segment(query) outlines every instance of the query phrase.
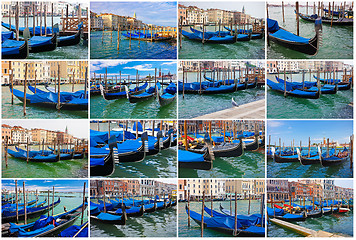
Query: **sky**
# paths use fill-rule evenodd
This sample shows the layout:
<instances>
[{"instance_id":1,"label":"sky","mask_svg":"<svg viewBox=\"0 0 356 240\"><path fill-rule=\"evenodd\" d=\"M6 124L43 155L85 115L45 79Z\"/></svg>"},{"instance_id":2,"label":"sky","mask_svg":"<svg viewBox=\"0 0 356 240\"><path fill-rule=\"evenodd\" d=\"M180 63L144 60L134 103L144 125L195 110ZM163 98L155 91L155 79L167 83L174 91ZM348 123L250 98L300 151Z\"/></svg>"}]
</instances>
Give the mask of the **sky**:
<instances>
[{"instance_id":1,"label":"sky","mask_svg":"<svg viewBox=\"0 0 356 240\"><path fill-rule=\"evenodd\" d=\"M178 3L181 4L185 6L196 6L205 10L210 8L214 8L218 9L227 10L242 11L243 5L245 8L245 13L254 17L259 18L265 18L265 3L262 1L256 2L256 1L232 2L223 2L219 1L205 2L186 2L182 1Z\"/></svg>"},{"instance_id":2,"label":"sky","mask_svg":"<svg viewBox=\"0 0 356 240\"><path fill-rule=\"evenodd\" d=\"M64 119L58 120L39 119L33 120L27 119L29 120L3 120L2 124L7 124L11 126L21 126L28 129L36 128L40 128L48 130L61 131L65 131L66 125L68 128L68 133L78 138L88 138L88 129L89 125L87 120L73 120L75 119L68 120Z\"/></svg>"},{"instance_id":3,"label":"sky","mask_svg":"<svg viewBox=\"0 0 356 240\"><path fill-rule=\"evenodd\" d=\"M335 179L335 182L334 182L336 186L344 187L349 188L353 188L353 180L337 179Z\"/></svg>"},{"instance_id":4,"label":"sky","mask_svg":"<svg viewBox=\"0 0 356 240\"><path fill-rule=\"evenodd\" d=\"M136 71L137 69L140 76L140 78L144 76L151 74L153 77L155 73L155 68L157 68L157 77L160 67L164 74L166 74L169 72L172 74L176 74L177 69L176 68L176 62L172 61L91 61L91 77L93 77L94 71L98 78L98 74L104 74L107 66L108 78L115 77L116 74L119 79L119 73L121 70L121 76L126 79L129 74L131 79L136 79Z\"/></svg>"},{"instance_id":5,"label":"sky","mask_svg":"<svg viewBox=\"0 0 356 240\"><path fill-rule=\"evenodd\" d=\"M283 144L283 142L288 146L290 145L292 140L295 139L295 145L299 146L301 140L303 146L307 146L309 136L311 139L311 143L320 143L324 137L341 143L349 142L349 137L353 134L352 120L282 120L268 120L267 123L267 135L271 135L271 144L278 143L280 137Z\"/></svg>"},{"instance_id":6,"label":"sky","mask_svg":"<svg viewBox=\"0 0 356 240\"><path fill-rule=\"evenodd\" d=\"M111 2L105 1L103 2L91 2L90 10L98 14L103 13L109 13L116 14L122 16L128 16L133 17L134 13L136 13L136 18L146 24L152 24L162 26L166 26L177 27L177 7L176 2L115 2Z\"/></svg>"},{"instance_id":7,"label":"sky","mask_svg":"<svg viewBox=\"0 0 356 240\"><path fill-rule=\"evenodd\" d=\"M22 188L23 186L23 181L25 181L25 189L30 191L34 190L43 191L47 191L48 189L52 190L53 185L55 189L55 192L82 192L83 190L84 182L86 182L86 189L88 189L88 181L86 180L34 180L30 180L26 179L24 180L18 180L17 183L18 188ZM5 189L10 190L14 190L15 188L15 181L13 180L2 180L2 188Z\"/></svg>"}]
</instances>

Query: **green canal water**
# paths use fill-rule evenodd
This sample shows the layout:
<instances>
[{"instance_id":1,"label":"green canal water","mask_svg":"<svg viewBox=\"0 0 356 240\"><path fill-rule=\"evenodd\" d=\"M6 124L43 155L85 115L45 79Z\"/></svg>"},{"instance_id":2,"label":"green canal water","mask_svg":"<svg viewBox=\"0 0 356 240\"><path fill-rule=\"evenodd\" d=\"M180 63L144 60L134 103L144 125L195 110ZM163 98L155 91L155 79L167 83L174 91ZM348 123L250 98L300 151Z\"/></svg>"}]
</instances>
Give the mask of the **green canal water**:
<instances>
[{"instance_id":1,"label":"green canal water","mask_svg":"<svg viewBox=\"0 0 356 240\"><path fill-rule=\"evenodd\" d=\"M350 169L350 161L347 161L340 165L334 166L324 167L319 164L315 164L303 166L299 162L289 163L277 163L272 160L267 160L267 176L270 178L353 178L353 169Z\"/></svg>"},{"instance_id":2,"label":"green canal water","mask_svg":"<svg viewBox=\"0 0 356 240\"><path fill-rule=\"evenodd\" d=\"M233 107L232 106L232 98L240 105L263 99L265 98L265 88L254 88L252 89L240 90L232 93L216 94L209 95L191 94L184 94L184 100L182 93L179 93L178 108L178 112L179 118L192 118L219 111ZM191 72L187 72L187 82L197 82L197 73ZM180 73L179 81L182 81L182 74ZM239 75L237 73L236 77ZM209 76L209 74L206 75ZM204 81L204 79L201 80Z\"/></svg>"},{"instance_id":3,"label":"green canal water","mask_svg":"<svg viewBox=\"0 0 356 240\"><path fill-rule=\"evenodd\" d=\"M88 176L88 159L86 158L82 159L62 160L58 162L50 163L43 163L31 162L27 163L26 161L11 157L12 156L8 155L8 167L6 168L4 156L2 156L2 177L5 178L84 178Z\"/></svg>"},{"instance_id":4,"label":"green canal water","mask_svg":"<svg viewBox=\"0 0 356 240\"><path fill-rule=\"evenodd\" d=\"M353 211L349 211L351 212L346 213L327 215L329 216L323 216L319 218L309 218L305 220L307 221L295 222L294 224L311 229L317 231L321 230L332 233L338 234L342 236L349 237L353 237ZM270 223L268 226L268 230L267 233L268 237L304 237L290 230L285 229L274 224Z\"/></svg>"},{"instance_id":5,"label":"green canal water","mask_svg":"<svg viewBox=\"0 0 356 240\"><path fill-rule=\"evenodd\" d=\"M173 178L177 177L177 155L176 147L171 148L160 151L157 155L151 156L146 156L144 160L140 162L126 163L120 163L116 166L116 170L111 177L129 178Z\"/></svg>"},{"instance_id":6,"label":"green canal water","mask_svg":"<svg viewBox=\"0 0 356 240\"><path fill-rule=\"evenodd\" d=\"M144 213L144 215L140 217L129 217L126 222L126 225L122 225L108 224L103 223L92 220L90 226L90 236L103 238L104 237L153 237L177 237L177 211L176 207L171 207L166 209L156 211L152 213Z\"/></svg>"},{"instance_id":7,"label":"green canal water","mask_svg":"<svg viewBox=\"0 0 356 240\"><path fill-rule=\"evenodd\" d=\"M265 43L264 38L260 39L252 40L244 42L238 42L231 44L211 44L207 43L203 44L195 41L189 40L182 35L182 46L179 50L179 59L265 59ZM215 30L214 26L208 26L205 31L218 31L218 26ZM183 30L190 32L190 27L183 27ZM222 27L221 31L227 31ZM195 28L199 30L198 26Z\"/></svg>"},{"instance_id":8,"label":"green canal water","mask_svg":"<svg viewBox=\"0 0 356 240\"><path fill-rule=\"evenodd\" d=\"M90 33L90 58L93 59L177 59L177 47L176 40L168 41L160 41L156 42L144 41L131 40L131 48L130 45L130 40L121 35L120 42L119 50L117 50L117 43L118 35L117 31L112 32L112 39L111 36L111 31L105 31L103 36L103 31L94 31Z\"/></svg>"},{"instance_id":9,"label":"green canal water","mask_svg":"<svg viewBox=\"0 0 356 240\"><path fill-rule=\"evenodd\" d=\"M64 207L68 210L67 211L71 210L79 206L83 203L83 197L82 193L71 193L57 192L55 188L55 190L54 201L58 201L59 196L61 201L53 210L54 215L60 214L65 212ZM48 194L39 193L38 198L38 202L46 201L44 200L47 199ZM84 212L83 223L87 222L88 220L88 206ZM81 225L81 214L78 219L77 218L73 224L74 225ZM31 201L36 199L35 194L30 194L28 199L26 200ZM32 218L27 221L29 223L36 221L40 217L35 217L37 218ZM59 232L64 230L65 228L60 230L60 231L48 236L54 237L58 236ZM50 203L52 203L52 189L50 189ZM52 210L50 207L50 215L52 215ZM19 221L19 223L23 223L25 221ZM47 215L47 212L43 214L43 215ZM87 191L86 196L88 196L88 192ZM47 204L46 202L45 207Z\"/></svg>"},{"instance_id":10,"label":"green canal water","mask_svg":"<svg viewBox=\"0 0 356 240\"><path fill-rule=\"evenodd\" d=\"M191 225L188 228L188 216L186 212L185 207L186 203L178 203L178 209L179 221L178 225L179 233L179 237L201 237L201 229L199 225L191 219L190 221ZM248 215L248 200L237 200L237 214ZM205 228L203 232L203 237L232 237L232 236L213 230ZM261 202L257 200L251 200L250 214L260 214L261 208ZM213 202L213 209L218 212L223 213L219 209L220 203L225 209L230 210L230 201L226 200L227 201L217 201ZM190 202L190 209L200 214L201 214L202 210L202 202ZM211 202L209 200L204 204L209 208L211 208ZM232 200L232 211L234 211L235 202ZM209 216L204 210L204 216L209 218Z\"/></svg>"},{"instance_id":11,"label":"green canal water","mask_svg":"<svg viewBox=\"0 0 356 240\"><path fill-rule=\"evenodd\" d=\"M88 57L88 42L82 39L80 43L76 45L72 46L58 47L53 51L44 52L38 53L30 53L28 59L87 59ZM19 26L21 27L25 27L24 18L20 17L19 22ZM47 26L50 27L52 26L52 22L51 17L47 17ZM29 27L33 27L33 18L29 17L28 21L29 23ZM58 23L59 25L60 23L60 17L54 17L54 24ZM1 20L6 23L10 23L8 17L5 17ZM13 17L11 20L11 24L14 25L15 21ZM3 27L2 26L2 31L9 31L9 30ZM44 27L44 23L42 23L43 25Z\"/></svg>"},{"instance_id":12,"label":"green canal water","mask_svg":"<svg viewBox=\"0 0 356 240\"><path fill-rule=\"evenodd\" d=\"M270 59L353 59L353 26L337 26L329 27L331 26L323 23L322 30L322 46L320 47L317 55L313 56L302 53L289 49L270 41L270 47L267 47L267 58ZM268 12L271 19L278 20L279 26L295 34L297 33L297 29L296 16L294 12L295 7L285 7L285 23L283 23L282 11L282 7L269 7ZM314 23L305 21L300 19L299 31L301 37L312 38L315 36ZM300 7L300 12L304 14L306 13L306 7ZM313 14L313 8L309 6L308 14Z\"/></svg>"},{"instance_id":13,"label":"green canal water","mask_svg":"<svg viewBox=\"0 0 356 240\"><path fill-rule=\"evenodd\" d=\"M54 107L53 109L49 108L29 105L26 106L26 112L27 114L24 118L23 113L23 103L14 96L14 105L11 104L11 93L8 87L2 87L2 118L7 119L31 119L35 118L48 119L57 119L80 118L88 118L88 111L83 111L61 110L58 112ZM72 92L72 84L65 84L61 86L61 91L65 91ZM83 90L84 88L84 84L76 84L74 90L74 91ZM23 91L23 86L14 86L14 88ZM42 86L36 86L41 90L48 91ZM33 93L27 89L28 95ZM54 84L49 86L54 87Z\"/></svg>"},{"instance_id":14,"label":"green canal water","mask_svg":"<svg viewBox=\"0 0 356 240\"><path fill-rule=\"evenodd\" d=\"M183 168L179 168L179 178L265 178L265 155L257 152L253 152L247 151L242 156L237 158L235 157L215 158L213 162L213 169L209 171L203 170L199 170Z\"/></svg>"},{"instance_id":15,"label":"green canal water","mask_svg":"<svg viewBox=\"0 0 356 240\"><path fill-rule=\"evenodd\" d=\"M345 119L351 119L353 116L353 108L347 104L353 101L353 90L349 90L339 91L335 94L324 94L318 99L307 99L291 97L290 96L284 97L282 93L276 92L271 90L267 86L267 117L273 119ZM301 82L302 78L302 74L293 74L292 79L296 82ZM268 74L268 79L276 82L276 74L272 75ZM309 81L309 75L308 73L304 80ZM287 78L291 78L290 74L287 74ZM285 77L280 74L281 79Z\"/></svg>"},{"instance_id":16,"label":"green canal water","mask_svg":"<svg viewBox=\"0 0 356 240\"><path fill-rule=\"evenodd\" d=\"M116 118L117 119L173 119L177 117L177 100L175 100L171 103L162 107L160 105L158 99L154 98L148 99L150 100L134 103L130 103L127 98L125 98L114 100L106 100L100 95L96 96L92 96L90 100L90 114L91 118L112 119Z\"/></svg>"}]
</instances>

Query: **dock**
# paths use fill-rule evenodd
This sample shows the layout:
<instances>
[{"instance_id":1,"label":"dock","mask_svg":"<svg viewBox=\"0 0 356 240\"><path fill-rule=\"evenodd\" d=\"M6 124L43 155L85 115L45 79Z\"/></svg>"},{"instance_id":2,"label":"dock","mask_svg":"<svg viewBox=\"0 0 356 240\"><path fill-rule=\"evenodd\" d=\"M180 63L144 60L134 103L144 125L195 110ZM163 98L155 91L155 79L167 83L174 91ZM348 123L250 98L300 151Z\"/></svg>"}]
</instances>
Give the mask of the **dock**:
<instances>
[{"instance_id":1,"label":"dock","mask_svg":"<svg viewBox=\"0 0 356 240\"><path fill-rule=\"evenodd\" d=\"M237 107L234 107L216 112L204 115L194 118L192 118L196 120L201 119L264 119L265 117L265 99L261 99L263 100L260 100L241 105Z\"/></svg>"},{"instance_id":2,"label":"dock","mask_svg":"<svg viewBox=\"0 0 356 240\"><path fill-rule=\"evenodd\" d=\"M331 233L324 231L321 230L317 231L300 226L292 223L277 219L273 218L274 219L270 219L271 222L277 225L290 230L297 233L302 235L306 237L344 237L333 233Z\"/></svg>"}]
</instances>

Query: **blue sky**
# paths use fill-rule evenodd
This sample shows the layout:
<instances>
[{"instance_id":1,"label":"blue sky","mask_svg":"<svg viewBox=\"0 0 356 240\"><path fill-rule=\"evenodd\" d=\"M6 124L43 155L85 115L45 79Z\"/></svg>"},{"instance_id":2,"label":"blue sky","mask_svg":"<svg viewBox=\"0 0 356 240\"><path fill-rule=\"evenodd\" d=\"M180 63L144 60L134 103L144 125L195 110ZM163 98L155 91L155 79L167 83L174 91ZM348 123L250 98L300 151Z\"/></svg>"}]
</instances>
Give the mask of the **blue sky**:
<instances>
[{"instance_id":1,"label":"blue sky","mask_svg":"<svg viewBox=\"0 0 356 240\"><path fill-rule=\"evenodd\" d=\"M282 120L268 120L267 123L267 134L271 136L271 144L278 143L280 137L282 142L289 146L292 140L295 139L295 143L298 147L301 139L302 145L306 146L308 143L308 138L311 137L311 143L320 143L324 137L341 143L349 142L349 137L353 134L352 120Z\"/></svg>"},{"instance_id":2,"label":"blue sky","mask_svg":"<svg viewBox=\"0 0 356 240\"><path fill-rule=\"evenodd\" d=\"M26 180L18 180L17 183L18 188L22 188L23 186L23 181L25 181L25 189L28 190L32 190L45 191L49 189L52 190L53 185L55 188L55 192L82 192L83 190L84 182L87 182L86 187L86 191L88 188L88 181L86 180L32 180L28 180L24 179ZM5 189L10 190L14 190L15 188L15 181L13 180L2 180L2 188Z\"/></svg>"},{"instance_id":3,"label":"blue sky","mask_svg":"<svg viewBox=\"0 0 356 240\"><path fill-rule=\"evenodd\" d=\"M185 6L196 6L203 9L215 8L225 10L229 10L240 11L241 13L243 6L245 9L245 13L254 17L259 18L264 18L265 16L265 3L262 1L256 2L252 1L250 2L246 1L242 2L233 1L227 2L218 1L208 2L186 2L182 1L178 3L181 4Z\"/></svg>"},{"instance_id":4,"label":"blue sky","mask_svg":"<svg viewBox=\"0 0 356 240\"><path fill-rule=\"evenodd\" d=\"M118 79L120 70L121 72L121 76L126 79L129 74L131 79L135 79L137 69L140 77L144 77L150 74L154 77L155 69L157 67L157 77L160 67L164 74L166 74L169 72L172 74L176 74L176 62L172 61L91 61L91 68L90 66L91 75L92 77L94 72L97 74L105 74L105 68L107 67L108 74L108 78L117 75Z\"/></svg>"},{"instance_id":5,"label":"blue sky","mask_svg":"<svg viewBox=\"0 0 356 240\"><path fill-rule=\"evenodd\" d=\"M349 188L353 188L353 180L337 179L335 179L335 182L334 182L336 186L344 187Z\"/></svg>"},{"instance_id":6,"label":"blue sky","mask_svg":"<svg viewBox=\"0 0 356 240\"><path fill-rule=\"evenodd\" d=\"M147 24L153 24L161 26L167 26L176 27L177 23L177 6L176 2L106 2L91 2L90 10L98 14L101 13L109 13L116 14L122 16L128 16L132 17L136 12L136 18L142 21Z\"/></svg>"}]
</instances>

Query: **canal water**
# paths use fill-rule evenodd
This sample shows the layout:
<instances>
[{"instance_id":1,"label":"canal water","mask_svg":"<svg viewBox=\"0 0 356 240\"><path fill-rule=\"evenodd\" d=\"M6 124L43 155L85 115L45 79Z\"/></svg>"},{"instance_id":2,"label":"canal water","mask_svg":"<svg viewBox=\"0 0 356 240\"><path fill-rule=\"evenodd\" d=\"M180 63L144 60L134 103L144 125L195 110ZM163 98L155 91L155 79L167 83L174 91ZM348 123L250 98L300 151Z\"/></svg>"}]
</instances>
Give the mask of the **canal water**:
<instances>
[{"instance_id":1,"label":"canal water","mask_svg":"<svg viewBox=\"0 0 356 240\"><path fill-rule=\"evenodd\" d=\"M350 166L350 162L349 160L345 162L340 165L325 167L321 166L321 164L315 164L303 166L300 162L286 163L277 163L272 160L267 160L267 176L270 178L353 178L353 170Z\"/></svg>"},{"instance_id":2,"label":"canal water","mask_svg":"<svg viewBox=\"0 0 356 240\"><path fill-rule=\"evenodd\" d=\"M195 41L189 40L182 35L182 46L179 50L179 59L265 59L265 42L264 38L260 39L252 40L244 42L238 42L231 44L211 44L207 43L203 44ZM206 31L218 31L218 27L216 28L213 26L206 27ZM183 30L191 32L189 27L183 27ZM228 31L222 28L221 31ZM201 30L197 26L196 29Z\"/></svg>"},{"instance_id":3,"label":"canal water","mask_svg":"<svg viewBox=\"0 0 356 240\"><path fill-rule=\"evenodd\" d=\"M290 96L284 97L282 93L276 92L267 87L267 117L273 119L345 119L351 119L353 116L353 108L349 105L353 100L353 89L349 90L339 91L335 94L322 94L319 99L307 99L292 97ZM296 82L302 82L302 74L292 74L292 80ZM268 74L267 77L269 80L276 81L277 74ZM309 74L306 74L305 79L306 81L310 81ZM287 74L287 78L291 79L291 75ZM284 75L280 74L280 78L284 78ZM312 76L312 81L316 80ZM339 78L342 76L339 72Z\"/></svg>"},{"instance_id":4,"label":"canal water","mask_svg":"<svg viewBox=\"0 0 356 240\"><path fill-rule=\"evenodd\" d=\"M120 43L119 50L117 50L118 31L105 31L103 36L103 31L94 31L90 33L90 58L93 59L177 59L177 47L176 40L166 41L159 41L155 42L145 41L131 40L131 48L130 45L130 40L121 35L120 39Z\"/></svg>"},{"instance_id":5,"label":"canal water","mask_svg":"<svg viewBox=\"0 0 356 240\"><path fill-rule=\"evenodd\" d=\"M178 225L179 233L179 237L201 237L201 229L199 225L191 219L190 222L192 226L188 227L188 216L186 212L185 207L186 203L178 203L178 209L179 221ZM237 200L237 213L243 215L248 215L248 200ZM232 237L232 236L213 230L205 228L203 234L204 237ZM224 201L213 201L213 209L218 212L222 213L219 208L220 204L226 209L230 211L230 200ZM251 200L250 214L260 214L261 210L261 202L258 200ZM194 211L201 214L202 210L202 202L190 202L190 210ZM205 206L211 209L211 202L206 200ZM233 199L232 204L232 211L234 212L235 203ZM209 218L209 216L204 210L204 216Z\"/></svg>"},{"instance_id":6,"label":"canal water","mask_svg":"<svg viewBox=\"0 0 356 240\"><path fill-rule=\"evenodd\" d=\"M59 192L56 189L56 181L54 181L55 187L55 192L54 199L55 203L59 197L61 202L53 209L54 215L60 214L65 212L64 207L68 211L80 206L83 202L83 196L82 192L80 193L72 192L74 193ZM45 201L48 197L47 193L42 193L41 194L39 190L38 198L38 202ZM88 222L88 206L84 212L83 223ZM36 199L35 193L33 194L29 194L27 201L31 201ZM79 215L79 218L74 221L73 225L81 225L81 215ZM27 220L28 223L35 222L40 217L36 217ZM60 231L50 235L49 236L53 237L57 237ZM52 202L52 187L50 190L50 205ZM88 192L86 189L86 197L88 197ZM52 210L50 207L50 215L52 215ZM27 187L31 183L26 183ZM47 216L47 212L42 214ZM24 223L23 220L18 223ZM88 182L86 185L88 190ZM47 201L44 206L47 206ZM22 195L20 199L23 199ZM62 231L67 228L63 228ZM20 202L23 203L23 200ZM75 181L77 180L72 180Z\"/></svg>"},{"instance_id":7,"label":"canal water","mask_svg":"<svg viewBox=\"0 0 356 240\"><path fill-rule=\"evenodd\" d=\"M121 99L113 100L106 100L100 95L92 96L90 100L90 114L91 118L112 119L172 119L177 117L177 100L175 100L171 103L162 107L160 106L158 98L152 98L148 100L140 102L134 103L130 103L126 97ZM167 86L163 86L164 89Z\"/></svg>"},{"instance_id":8,"label":"canal water","mask_svg":"<svg viewBox=\"0 0 356 240\"><path fill-rule=\"evenodd\" d=\"M49 108L30 105L26 105L26 112L27 114L24 118L23 113L23 103L14 96L14 105L11 104L11 93L8 87L2 87L2 118L7 119L34 119L32 118L50 119L87 118L88 116L88 111L82 111L74 110L76 111L68 110L61 110L58 112L55 107L54 109ZM72 92L72 84L65 84L61 86L61 91L65 91ZM74 92L80 90L84 90L84 84L76 84L74 88ZM14 86L14 88L23 91L23 86ZM42 90L47 91L42 85L37 87ZM32 94L32 92L27 89L27 94ZM49 86L54 87L54 84Z\"/></svg>"},{"instance_id":9,"label":"canal water","mask_svg":"<svg viewBox=\"0 0 356 240\"><path fill-rule=\"evenodd\" d=\"M87 59L88 57L88 42L82 39L80 43L76 45L72 46L58 47L53 51L44 52L38 53L30 53L28 59ZM20 28L25 26L24 19L26 18L20 17L19 20L19 24ZM54 24L58 23L59 25L60 31L61 29L60 22L60 17L54 17L54 21L53 19ZM47 26L50 27L52 26L52 22L51 17L47 17ZM33 18L29 17L28 21L29 23L29 27L33 27ZM6 23L10 23L8 17L5 17L1 20ZM15 21L13 17L11 20L11 24L15 26ZM9 30L3 27L2 26L2 31L9 31ZM42 22L44 28L44 21L43 23Z\"/></svg>"},{"instance_id":10,"label":"canal water","mask_svg":"<svg viewBox=\"0 0 356 240\"><path fill-rule=\"evenodd\" d=\"M90 228L90 236L103 238L104 237L153 237L177 237L177 206L156 211L152 213L144 213L144 215L140 217L129 217L126 222L126 225L107 224L95 221L91 221Z\"/></svg>"},{"instance_id":11,"label":"canal water","mask_svg":"<svg viewBox=\"0 0 356 240\"><path fill-rule=\"evenodd\" d=\"M232 104L232 97L236 103L240 105L260 100L265 98L265 90L262 86L262 88L257 88L242 90L237 91L232 93L216 94L209 95L191 94L184 94L184 100L181 92L180 94L179 92L178 109L179 118L192 118L219 111L233 107ZM197 82L197 72L187 72L187 82ZM179 77L179 81L182 81L182 75L180 72ZM202 81L206 80L202 76ZM238 76L238 72L236 76ZM206 75L209 76L209 74Z\"/></svg>"},{"instance_id":12,"label":"canal water","mask_svg":"<svg viewBox=\"0 0 356 240\"><path fill-rule=\"evenodd\" d=\"M183 168L179 168L179 178L265 178L265 155L258 152L247 151L240 157L234 157L216 158L213 162L213 169L209 171L203 170L199 170Z\"/></svg>"},{"instance_id":13,"label":"canal water","mask_svg":"<svg viewBox=\"0 0 356 240\"><path fill-rule=\"evenodd\" d=\"M83 159L78 159L64 160L57 162L50 163L46 162L42 163L38 162L31 162L30 160L28 164L25 160L18 159L8 155L8 167L6 167L4 156L2 156L2 177L5 178L83 178L88 176L88 160L86 157ZM13 147L9 147L10 149L15 150ZM20 148L25 149L23 146ZM36 149L32 147L31 149Z\"/></svg>"},{"instance_id":14,"label":"canal water","mask_svg":"<svg viewBox=\"0 0 356 240\"><path fill-rule=\"evenodd\" d=\"M317 55L313 56L302 53L289 49L270 41L270 47L267 47L267 55L268 59L353 59L353 26L334 26L332 27L328 24L322 24L322 46L320 47ZM269 7L268 9L269 17L274 20L278 21L279 26L295 34L297 33L297 27L296 16L294 12L295 7L285 7L285 23L283 23L282 11L282 7ZM305 21L300 19L299 27L300 37L311 38L315 37L314 23ZM306 14L306 7L302 6L299 11L304 14ZM313 14L313 7L309 7L308 14Z\"/></svg>"},{"instance_id":15,"label":"canal water","mask_svg":"<svg viewBox=\"0 0 356 240\"><path fill-rule=\"evenodd\" d=\"M140 162L126 163L120 163L116 166L116 170L111 177L129 178L173 178L177 177L177 152L176 147L170 147L172 148L165 149L161 151L156 155L152 156L146 156L144 160Z\"/></svg>"},{"instance_id":16,"label":"canal water","mask_svg":"<svg viewBox=\"0 0 356 240\"><path fill-rule=\"evenodd\" d=\"M353 237L353 211L346 213L334 214L326 216L323 216L319 218L309 218L305 220L307 221L295 222L294 224L311 229L317 231L321 230L324 231L337 234L342 236L349 237ZM278 226L272 223L268 224L268 237L304 237L292 231Z\"/></svg>"}]
</instances>

